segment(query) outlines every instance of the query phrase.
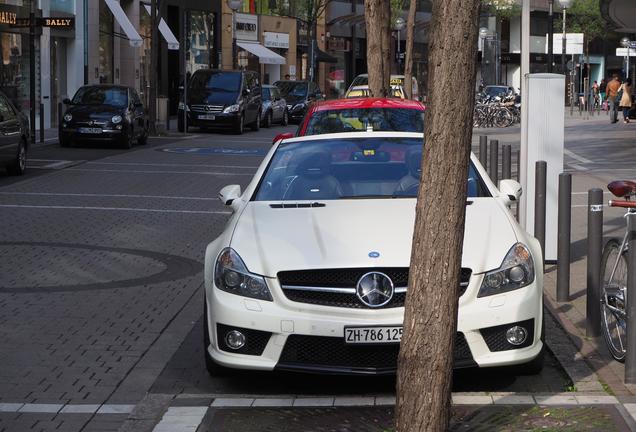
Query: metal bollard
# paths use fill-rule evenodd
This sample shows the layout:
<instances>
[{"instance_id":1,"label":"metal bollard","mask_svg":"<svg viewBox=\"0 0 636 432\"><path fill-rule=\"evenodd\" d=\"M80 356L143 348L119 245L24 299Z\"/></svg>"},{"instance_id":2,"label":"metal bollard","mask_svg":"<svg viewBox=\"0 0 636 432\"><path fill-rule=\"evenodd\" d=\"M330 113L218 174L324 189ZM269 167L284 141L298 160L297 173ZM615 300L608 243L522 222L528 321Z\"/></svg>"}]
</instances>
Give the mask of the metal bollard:
<instances>
[{"instance_id":1,"label":"metal bollard","mask_svg":"<svg viewBox=\"0 0 636 432\"><path fill-rule=\"evenodd\" d=\"M167 103L166 118L166 131L169 131L170 129L170 102L168 99Z\"/></svg>"},{"instance_id":2,"label":"metal bollard","mask_svg":"<svg viewBox=\"0 0 636 432\"><path fill-rule=\"evenodd\" d=\"M628 235L629 249L627 259L628 259L627 284L627 303L626 307L627 317L627 349L625 365L625 383L632 384L636 384L636 332L629 330L636 328L636 301L633 294L636 289L636 255L636 214L631 214L627 217L628 221Z\"/></svg>"},{"instance_id":3,"label":"metal bollard","mask_svg":"<svg viewBox=\"0 0 636 432\"><path fill-rule=\"evenodd\" d=\"M511 162L512 164L511 155L511 145L507 144L502 146L502 179L512 179L511 170Z\"/></svg>"},{"instance_id":4,"label":"metal bollard","mask_svg":"<svg viewBox=\"0 0 636 432\"><path fill-rule=\"evenodd\" d=\"M535 165L535 192L534 225L534 235L540 243L543 258L542 265L542 269L544 268L545 258L545 243L546 221L546 192L547 170L547 163L544 161L537 161Z\"/></svg>"},{"instance_id":5,"label":"metal bollard","mask_svg":"<svg viewBox=\"0 0 636 432\"><path fill-rule=\"evenodd\" d=\"M483 168L487 170L487 147L488 137L484 135L483 135L479 137L479 160L483 167Z\"/></svg>"},{"instance_id":6,"label":"metal bollard","mask_svg":"<svg viewBox=\"0 0 636 432\"><path fill-rule=\"evenodd\" d=\"M498 155L498 151L499 145L498 140L490 140L490 150L489 171L489 176L497 188L498 186L498 170L499 166Z\"/></svg>"},{"instance_id":7,"label":"metal bollard","mask_svg":"<svg viewBox=\"0 0 636 432\"><path fill-rule=\"evenodd\" d=\"M586 326L586 335L589 337L598 337L600 334L600 271L602 251L603 209L603 190L596 188L588 190L588 206L587 271Z\"/></svg>"},{"instance_id":8,"label":"metal bollard","mask_svg":"<svg viewBox=\"0 0 636 432\"><path fill-rule=\"evenodd\" d=\"M569 301L570 289L570 266L571 230L571 174L562 172L559 176L558 205L558 223L557 268L557 302L565 302Z\"/></svg>"},{"instance_id":9,"label":"metal bollard","mask_svg":"<svg viewBox=\"0 0 636 432\"><path fill-rule=\"evenodd\" d=\"M40 102L39 109L39 138L40 143L44 143L44 104Z\"/></svg>"}]
</instances>

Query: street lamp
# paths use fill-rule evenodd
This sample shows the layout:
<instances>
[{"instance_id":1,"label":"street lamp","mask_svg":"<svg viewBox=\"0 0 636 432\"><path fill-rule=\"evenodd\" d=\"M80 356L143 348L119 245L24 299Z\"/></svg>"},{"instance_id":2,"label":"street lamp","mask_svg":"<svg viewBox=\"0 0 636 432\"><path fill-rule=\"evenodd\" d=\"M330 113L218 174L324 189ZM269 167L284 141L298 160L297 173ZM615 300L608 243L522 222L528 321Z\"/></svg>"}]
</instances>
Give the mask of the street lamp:
<instances>
[{"instance_id":1,"label":"street lamp","mask_svg":"<svg viewBox=\"0 0 636 432\"><path fill-rule=\"evenodd\" d=\"M570 6L573 0L558 0L561 6L563 11L563 26L562 30L563 32L562 45L561 62L563 74L567 77L566 69L565 65L566 63L565 59L567 50L566 39L566 11ZM569 86L571 114L573 109L573 85L572 78L571 76Z\"/></svg>"},{"instance_id":2,"label":"street lamp","mask_svg":"<svg viewBox=\"0 0 636 432\"><path fill-rule=\"evenodd\" d=\"M243 1L241 0L227 0L226 3L228 7L232 10L232 68L236 67L235 66L236 58L236 40L235 36L236 24L236 12L242 7Z\"/></svg>"},{"instance_id":3,"label":"street lamp","mask_svg":"<svg viewBox=\"0 0 636 432\"><path fill-rule=\"evenodd\" d=\"M631 42L629 38L627 37L623 37L620 42L620 44L626 49L625 64L625 68L626 72L625 74L626 78L630 78L630 46Z\"/></svg>"},{"instance_id":4,"label":"street lamp","mask_svg":"<svg viewBox=\"0 0 636 432\"><path fill-rule=\"evenodd\" d=\"M481 27L479 30L479 36L482 43L481 48L482 53L481 72L481 82L484 86L485 85L484 78L485 65L487 61L485 56L486 52L485 48L486 44L486 39L489 35L489 29L485 27Z\"/></svg>"},{"instance_id":5,"label":"street lamp","mask_svg":"<svg viewBox=\"0 0 636 432\"><path fill-rule=\"evenodd\" d=\"M404 19L401 17L397 17L394 22L394 28L397 32L397 56L398 72L399 75L400 71L400 52L401 44L400 35L400 31L403 30L406 24Z\"/></svg>"}]
</instances>

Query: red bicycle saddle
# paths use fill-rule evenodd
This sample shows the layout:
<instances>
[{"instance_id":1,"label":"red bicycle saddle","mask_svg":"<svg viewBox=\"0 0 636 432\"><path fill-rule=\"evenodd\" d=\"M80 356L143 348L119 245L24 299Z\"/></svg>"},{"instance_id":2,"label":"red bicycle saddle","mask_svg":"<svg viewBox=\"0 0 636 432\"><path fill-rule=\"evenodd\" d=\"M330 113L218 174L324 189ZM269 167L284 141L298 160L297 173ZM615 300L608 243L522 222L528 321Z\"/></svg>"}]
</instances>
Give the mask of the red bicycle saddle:
<instances>
[{"instance_id":1,"label":"red bicycle saddle","mask_svg":"<svg viewBox=\"0 0 636 432\"><path fill-rule=\"evenodd\" d=\"M632 196L636 195L636 182L628 180L619 180L609 183L607 186L610 192L617 197L622 197L628 199Z\"/></svg>"}]
</instances>

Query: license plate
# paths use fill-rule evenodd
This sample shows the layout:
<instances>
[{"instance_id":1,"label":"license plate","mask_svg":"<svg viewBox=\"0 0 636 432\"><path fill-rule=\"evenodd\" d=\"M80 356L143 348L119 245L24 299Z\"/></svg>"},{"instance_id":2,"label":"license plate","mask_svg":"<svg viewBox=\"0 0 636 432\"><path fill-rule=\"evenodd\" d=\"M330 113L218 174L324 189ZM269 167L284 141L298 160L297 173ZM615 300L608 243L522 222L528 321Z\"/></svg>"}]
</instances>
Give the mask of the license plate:
<instances>
[{"instance_id":1,"label":"license plate","mask_svg":"<svg viewBox=\"0 0 636 432\"><path fill-rule=\"evenodd\" d=\"M403 326L382 326L380 327L345 327L344 331L345 343L350 344L376 344L399 343L401 339L403 331Z\"/></svg>"},{"instance_id":2,"label":"license plate","mask_svg":"<svg viewBox=\"0 0 636 432\"><path fill-rule=\"evenodd\" d=\"M204 120L215 120L215 115L207 114L203 114L205 115L199 115L198 118Z\"/></svg>"},{"instance_id":3,"label":"license plate","mask_svg":"<svg viewBox=\"0 0 636 432\"><path fill-rule=\"evenodd\" d=\"M84 134L100 134L102 133L102 129L100 128L79 128L78 131L79 133Z\"/></svg>"}]
</instances>

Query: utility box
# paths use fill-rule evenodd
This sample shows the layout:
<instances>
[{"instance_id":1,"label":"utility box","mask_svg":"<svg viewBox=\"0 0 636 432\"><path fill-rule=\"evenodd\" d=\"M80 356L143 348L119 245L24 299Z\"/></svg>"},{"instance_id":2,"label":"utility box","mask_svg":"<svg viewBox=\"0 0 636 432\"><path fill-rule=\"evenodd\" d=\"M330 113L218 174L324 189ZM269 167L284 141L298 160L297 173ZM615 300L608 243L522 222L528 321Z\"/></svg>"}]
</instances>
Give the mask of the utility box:
<instances>
[{"instance_id":1,"label":"utility box","mask_svg":"<svg viewBox=\"0 0 636 432\"><path fill-rule=\"evenodd\" d=\"M558 192L559 174L563 173L564 155L564 142L565 108L563 101L565 90L565 75L542 73L540 74L530 74L526 75L528 94L521 97L528 97L527 154L525 165L527 176L527 184L523 185L526 202L525 227L528 233L534 235L535 181L535 163L541 159L547 162L546 195L546 210L545 261L557 261L558 217Z\"/></svg>"}]
</instances>

